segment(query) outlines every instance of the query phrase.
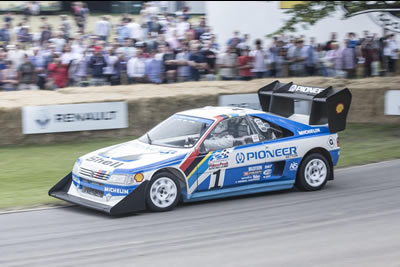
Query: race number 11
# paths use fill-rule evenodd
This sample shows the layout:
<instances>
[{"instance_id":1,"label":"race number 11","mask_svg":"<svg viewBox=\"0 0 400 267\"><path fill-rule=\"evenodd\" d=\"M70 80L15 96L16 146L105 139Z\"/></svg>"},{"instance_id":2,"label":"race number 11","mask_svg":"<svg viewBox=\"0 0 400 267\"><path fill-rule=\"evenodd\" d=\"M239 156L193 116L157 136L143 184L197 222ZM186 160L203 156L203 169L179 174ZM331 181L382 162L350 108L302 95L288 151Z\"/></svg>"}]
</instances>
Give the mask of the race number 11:
<instances>
[{"instance_id":1,"label":"race number 11","mask_svg":"<svg viewBox=\"0 0 400 267\"><path fill-rule=\"evenodd\" d=\"M210 182L209 189L214 189L221 188L221 186L219 184L221 172L221 170L220 170L213 172L210 178Z\"/></svg>"}]
</instances>

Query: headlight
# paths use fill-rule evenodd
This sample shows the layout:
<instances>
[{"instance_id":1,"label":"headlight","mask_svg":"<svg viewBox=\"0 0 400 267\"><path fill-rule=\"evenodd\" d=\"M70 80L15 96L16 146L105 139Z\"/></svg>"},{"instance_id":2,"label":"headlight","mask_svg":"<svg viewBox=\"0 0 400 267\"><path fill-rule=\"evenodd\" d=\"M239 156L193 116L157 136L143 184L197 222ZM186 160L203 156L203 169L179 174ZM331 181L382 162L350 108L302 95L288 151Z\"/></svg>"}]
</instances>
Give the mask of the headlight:
<instances>
[{"instance_id":1,"label":"headlight","mask_svg":"<svg viewBox=\"0 0 400 267\"><path fill-rule=\"evenodd\" d=\"M127 180L127 175L122 175L114 174L113 176L112 174L108 181L109 182L121 184L126 184Z\"/></svg>"},{"instance_id":2,"label":"headlight","mask_svg":"<svg viewBox=\"0 0 400 267\"><path fill-rule=\"evenodd\" d=\"M113 183L128 185L134 184L135 182L134 175L126 174L114 174L109 178L108 182Z\"/></svg>"},{"instance_id":3,"label":"headlight","mask_svg":"<svg viewBox=\"0 0 400 267\"><path fill-rule=\"evenodd\" d=\"M75 163L73 167L73 168L72 172L77 175L79 174L80 167L79 167L78 163Z\"/></svg>"}]
</instances>

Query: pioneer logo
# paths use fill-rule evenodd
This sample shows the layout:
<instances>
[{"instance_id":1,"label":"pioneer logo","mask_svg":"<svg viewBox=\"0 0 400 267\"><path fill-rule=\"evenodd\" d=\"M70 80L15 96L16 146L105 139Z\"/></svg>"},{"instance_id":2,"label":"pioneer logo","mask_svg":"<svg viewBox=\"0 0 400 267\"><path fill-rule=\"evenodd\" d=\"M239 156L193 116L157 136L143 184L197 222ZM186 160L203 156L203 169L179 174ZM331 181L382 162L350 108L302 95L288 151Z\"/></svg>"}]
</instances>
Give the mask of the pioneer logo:
<instances>
[{"instance_id":1,"label":"pioneer logo","mask_svg":"<svg viewBox=\"0 0 400 267\"><path fill-rule=\"evenodd\" d=\"M321 93L321 92L326 89L314 87L312 87L297 85L292 85L288 91L291 92L298 92L308 94L316 94L314 95Z\"/></svg>"}]
</instances>

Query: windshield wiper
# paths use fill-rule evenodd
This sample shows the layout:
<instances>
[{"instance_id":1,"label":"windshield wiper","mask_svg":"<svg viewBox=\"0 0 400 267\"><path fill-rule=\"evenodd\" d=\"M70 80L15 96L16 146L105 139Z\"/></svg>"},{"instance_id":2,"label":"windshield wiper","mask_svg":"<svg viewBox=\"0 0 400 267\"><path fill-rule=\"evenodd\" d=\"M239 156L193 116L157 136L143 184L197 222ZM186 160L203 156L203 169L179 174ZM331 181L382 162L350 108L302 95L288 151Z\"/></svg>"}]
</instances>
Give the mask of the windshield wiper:
<instances>
[{"instance_id":1,"label":"windshield wiper","mask_svg":"<svg viewBox=\"0 0 400 267\"><path fill-rule=\"evenodd\" d=\"M152 143L149 133L146 133L148 140L148 141L151 146Z\"/></svg>"}]
</instances>

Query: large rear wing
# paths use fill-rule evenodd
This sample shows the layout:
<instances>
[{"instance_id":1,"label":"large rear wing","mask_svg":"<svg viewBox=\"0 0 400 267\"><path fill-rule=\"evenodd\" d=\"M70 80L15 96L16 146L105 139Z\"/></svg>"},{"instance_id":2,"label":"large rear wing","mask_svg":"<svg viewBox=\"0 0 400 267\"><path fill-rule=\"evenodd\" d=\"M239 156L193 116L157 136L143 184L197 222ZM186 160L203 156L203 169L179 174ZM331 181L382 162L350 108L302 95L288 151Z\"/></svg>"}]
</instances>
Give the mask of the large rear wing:
<instances>
[{"instance_id":1,"label":"large rear wing","mask_svg":"<svg viewBox=\"0 0 400 267\"><path fill-rule=\"evenodd\" d=\"M307 101L311 102L311 107L309 117L309 125L317 125L328 124L330 132L334 133L345 130L346 125L346 121L351 102L352 96L351 92L347 88L340 90L329 87L325 89L316 87L297 85L292 82L285 84L275 81L258 90L259 100L263 111L269 112L275 114L285 117L289 117L295 113L295 101Z\"/></svg>"}]
</instances>

